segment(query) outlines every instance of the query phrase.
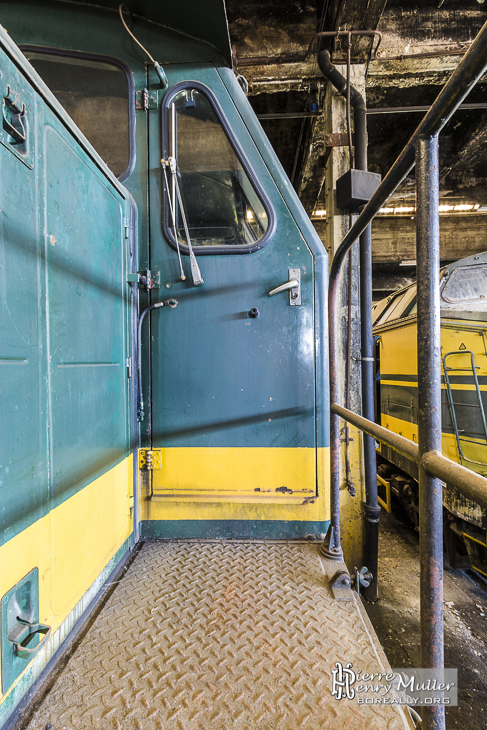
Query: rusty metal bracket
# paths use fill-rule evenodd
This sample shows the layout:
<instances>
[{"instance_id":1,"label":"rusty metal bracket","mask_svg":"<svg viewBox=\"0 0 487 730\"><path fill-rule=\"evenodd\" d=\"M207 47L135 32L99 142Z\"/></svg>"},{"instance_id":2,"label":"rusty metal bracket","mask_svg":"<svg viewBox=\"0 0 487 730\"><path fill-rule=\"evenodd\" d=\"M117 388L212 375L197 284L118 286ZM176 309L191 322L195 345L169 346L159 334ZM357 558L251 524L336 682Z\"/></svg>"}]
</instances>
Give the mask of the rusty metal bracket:
<instances>
[{"instance_id":1,"label":"rusty metal bracket","mask_svg":"<svg viewBox=\"0 0 487 730\"><path fill-rule=\"evenodd\" d=\"M351 587L351 577L347 570L338 570L330 580L330 585L335 601L345 601L349 602L353 600L353 597Z\"/></svg>"},{"instance_id":2,"label":"rusty metal bracket","mask_svg":"<svg viewBox=\"0 0 487 730\"><path fill-rule=\"evenodd\" d=\"M347 133L328 133L324 135L325 147L325 154L319 158L319 163L322 168L325 168L328 162L332 149L336 147L348 147L349 143Z\"/></svg>"},{"instance_id":3,"label":"rusty metal bracket","mask_svg":"<svg viewBox=\"0 0 487 730\"><path fill-rule=\"evenodd\" d=\"M328 133L324 135L325 144L325 148L330 148L342 146L348 146L348 133Z\"/></svg>"},{"instance_id":4,"label":"rusty metal bracket","mask_svg":"<svg viewBox=\"0 0 487 730\"><path fill-rule=\"evenodd\" d=\"M136 110L141 111L146 111L158 108L159 100L158 90L150 90L150 91L146 88L135 91L135 106Z\"/></svg>"}]
</instances>

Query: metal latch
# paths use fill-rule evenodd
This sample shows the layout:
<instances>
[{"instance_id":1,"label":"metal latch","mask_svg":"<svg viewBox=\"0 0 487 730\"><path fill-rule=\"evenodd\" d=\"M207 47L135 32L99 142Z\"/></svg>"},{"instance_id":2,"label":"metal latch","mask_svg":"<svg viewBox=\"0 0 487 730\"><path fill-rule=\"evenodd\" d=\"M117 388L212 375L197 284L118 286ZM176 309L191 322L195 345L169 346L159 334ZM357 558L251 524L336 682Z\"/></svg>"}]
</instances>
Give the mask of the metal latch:
<instances>
[{"instance_id":1,"label":"metal latch","mask_svg":"<svg viewBox=\"0 0 487 730\"><path fill-rule=\"evenodd\" d=\"M148 449L144 448L139 450L139 469L144 470L160 470L162 467L162 449Z\"/></svg>"},{"instance_id":2,"label":"metal latch","mask_svg":"<svg viewBox=\"0 0 487 730\"><path fill-rule=\"evenodd\" d=\"M269 292L269 296L273 296L281 292L289 290L289 305L294 306L301 305L301 270L298 268L288 269L288 281L272 290Z\"/></svg>"},{"instance_id":3,"label":"metal latch","mask_svg":"<svg viewBox=\"0 0 487 730\"><path fill-rule=\"evenodd\" d=\"M145 111L152 109L157 109L159 100L158 97L158 90L152 90L150 91L146 88L135 92L135 106L136 110Z\"/></svg>"},{"instance_id":4,"label":"metal latch","mask_svg":"<svg viewBox=\"0 0 487 730\"><path fill-rule=\"evenodd\" d=\"M146 289L147 291L153 289L159 289L161 285L161 276L159 271L147 269L136 273L127 273L127 282L138 284L139 288Z\"/></svg>"}]
</instances>

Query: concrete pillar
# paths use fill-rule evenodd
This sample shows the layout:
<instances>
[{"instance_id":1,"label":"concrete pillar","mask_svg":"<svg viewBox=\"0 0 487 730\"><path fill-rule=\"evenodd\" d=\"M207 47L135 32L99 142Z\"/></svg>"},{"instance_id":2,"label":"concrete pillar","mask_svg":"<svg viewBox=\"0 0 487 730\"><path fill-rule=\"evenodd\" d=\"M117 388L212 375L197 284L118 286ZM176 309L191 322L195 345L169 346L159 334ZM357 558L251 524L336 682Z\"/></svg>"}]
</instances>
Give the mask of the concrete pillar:
<instances>
[{"instance_id":1,"label":"concrete pillar","mask_svg":"<svg viewBox=\"0 0 487 730\"><path fill-rule=\"evenodd\" d=\"M364 513L365 489L363 472L361 432L352 426L348 426L349 432L347 449L346 424L341 422L341 438L340 471L341 475L340 496L342 548L346 564L350 569L363 567L365 535ZM354 217L337 209L335 190L336 180L350 168L348 146L333 148L326 167L324 186L324 206L326 210L326 221L324 242L331 260L335 252L355 219ZM359 241L352 246L351 259L351 291L349 405L350 410L361 412L360 316L359 299ZM340 282L339 323L340 334L339 361L344 364L339 374L340 382L340 405L347 406L347 346L349 326L348 306L349 292L348 262L343 268ZM325 133L343 133L347 131L346 114L346 100L328 82L325 97ZM351 84L365 97L365 65L351 65ZM337 65L337 69L346 77L346 66ZM353 129L353 111L351 111L351 121Z\"/></svg>"}]
</instances>

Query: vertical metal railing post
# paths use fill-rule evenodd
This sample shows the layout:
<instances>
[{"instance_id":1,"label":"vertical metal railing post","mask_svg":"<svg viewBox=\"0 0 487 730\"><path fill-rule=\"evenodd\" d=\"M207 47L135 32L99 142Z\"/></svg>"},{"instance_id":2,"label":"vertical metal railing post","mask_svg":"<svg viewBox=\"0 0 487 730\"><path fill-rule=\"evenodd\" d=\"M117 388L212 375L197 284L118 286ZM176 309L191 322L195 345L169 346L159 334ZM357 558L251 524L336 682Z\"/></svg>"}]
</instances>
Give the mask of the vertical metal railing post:
<instances>
[{"instance_id":1,"label":"vertical metal railing post","mask_svg":"<svg viewBox=\"0 0 487 730\"><path fill-rule=\"evenodd\" d=\"M418 378L419 507L420 533L420 604L421 626L421 662L423 668L443 669L444 663L443 622L443 531L442 480L427 474L420 459L426 452L441 451L441 357L439 280L440 258L439 227L439 178L438 135L419 137L416 143L416 180L417 202L416 225L417 273L417 307L418 315L417 338ZM422 707L423 730L445 730L445 707L437 705Z\"/></svg>"}]
</instances>

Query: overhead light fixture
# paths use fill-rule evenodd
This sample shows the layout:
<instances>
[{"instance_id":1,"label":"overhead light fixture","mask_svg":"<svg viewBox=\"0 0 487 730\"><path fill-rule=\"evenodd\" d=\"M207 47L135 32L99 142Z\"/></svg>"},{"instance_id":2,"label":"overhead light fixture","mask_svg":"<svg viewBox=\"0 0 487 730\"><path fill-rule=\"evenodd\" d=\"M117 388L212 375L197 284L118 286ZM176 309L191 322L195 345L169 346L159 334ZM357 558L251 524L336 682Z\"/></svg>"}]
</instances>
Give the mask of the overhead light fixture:
<instances>
[{"instance_id":1,"label":"overhead light fixture","mask_svg":"<svg viewBox=\"0 0 487 730\"><path fill-rule=\"evenodd\" d=\"M451 204L449 203L441 203L438 207L439 213L449 213L484 212L487 208L486 206L481 206L480 204L466 203ZM379 209L379 214L384 215L399 215L403 214L405 215L417 212L415 206L401 205L394 207L385 207Z\"/></svg>"},{"instance_id":2,"label":"overhead light fixture","mask_svg":"<svg viewBox=\"0 0 487 730\"><path fill-rule=\"evenodd\" d=\"M324 217L326 214L326 210L322 209L321 209L314 211L312 214L313 217Z\"/></svg>"}]
</instances>

